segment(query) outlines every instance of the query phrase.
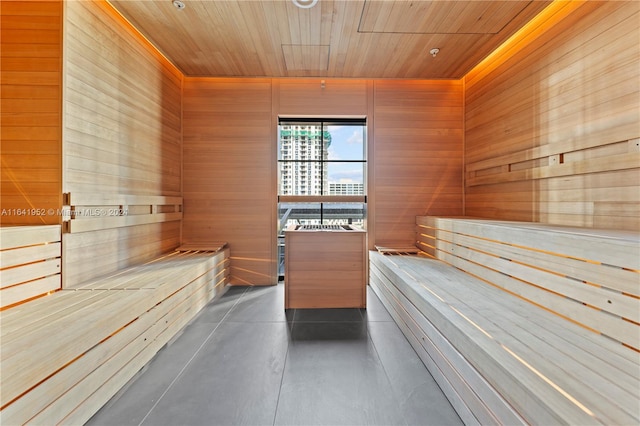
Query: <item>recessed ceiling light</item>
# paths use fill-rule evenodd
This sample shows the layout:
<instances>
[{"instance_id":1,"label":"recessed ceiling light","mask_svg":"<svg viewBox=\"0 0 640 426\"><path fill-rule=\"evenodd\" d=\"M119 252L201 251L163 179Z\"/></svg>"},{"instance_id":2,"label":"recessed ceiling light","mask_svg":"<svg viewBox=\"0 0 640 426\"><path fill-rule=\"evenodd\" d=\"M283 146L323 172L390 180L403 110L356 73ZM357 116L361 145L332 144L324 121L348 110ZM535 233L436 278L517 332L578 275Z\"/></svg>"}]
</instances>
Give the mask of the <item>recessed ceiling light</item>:
<instances>
[{"instance_id":1,"label":"recessed ceiling light","mask_svg":"<svg viewBox=\"0 0 640 426\"><path fill-rule=\"evenodd\" d=\"M182 10L186 7L185 3L180 0L173 0L173 4L178 10Z\"/></svg>"},{"instance_id":2,"label":"recessed ceiling light","mask_svg":"<svg viewBox=\"0 0 640 426\"><path fill-rule=\"evenodd\" d=\"M318 0L292 0L293 4L298 7L301 8L306 9L314 7L318 2Z\"/></svg>"}]
</instances>

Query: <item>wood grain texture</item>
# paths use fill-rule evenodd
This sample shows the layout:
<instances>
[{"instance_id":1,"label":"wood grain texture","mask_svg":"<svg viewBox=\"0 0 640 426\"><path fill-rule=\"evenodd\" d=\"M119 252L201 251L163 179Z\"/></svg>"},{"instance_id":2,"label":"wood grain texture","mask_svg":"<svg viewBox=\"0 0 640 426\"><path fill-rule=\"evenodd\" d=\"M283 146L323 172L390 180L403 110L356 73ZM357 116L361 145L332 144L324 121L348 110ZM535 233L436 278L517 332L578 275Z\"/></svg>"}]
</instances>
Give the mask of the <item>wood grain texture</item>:
<instances>
[{"instance_id":1,"label":"wood grain texture","mask_svg":"<svg viewBox=\"0 0 640 426\"><path fill-rule=\"evenodd\" d=\"M369 244L391 245L404 240L404 246L412 244L415 216L429 212L462 214L462 82L441 81L326 80L324 90L317 79L217 79L189 78L185 80L184 241L191 242L199 239L228 241L232 250L232 283L262 284L275 282L275 239L276 160L276 125L278 116L367 117L369 170L368 191L370 220L368 226Z\"/></svg>"},{"instance_id":2,"label":"wood grain texture","mask_svg":"<svg viewBox=\"0 0 640 426\"><path fill-rule=\"evenodd\" d=\"M182 172L181 156L182 132L181 116L182 74L165 59L105 2L65 2L65 66L64 175L63 189L65 193L99 194L106 200L121 199L116 206L124 206L127 198L151 196L164 197L181 196ZM148 259L180 245L180 212L156 211L156 219L177 221L156 224L140 222L134 213L126 218L100 218L99 229L87 225L90 221L76 221L76 231L84 224L83 234L66 234L64 238L65 286L73 286L84 281ZM142 213L133 207L132 212Z\"/></svg>"},{"instance_id":3,"label":"wood grain texture","mask_svg":"<svg viewBox=\"0 0 640 426\"><path fill-rule=\"evenodd\" d=\"M609 231L535 223L430 217L417 217L417 246L433 256L539 306L633 348L639 349L640 296L640 239L636 233L615 230Z\"/></svg>"},{"instance_id":4,"label":"wood grain texture","mask_svg":"<svg viewBox=\"0 0 640 426\"><path fill-rule=\"evenodd\" d=\"M0 199L3 213L0 219L1 225L42 225L59 224L62 219L55 213L61 207L62 137L61 101L62 97L62 1L35 1L31 2L3 1L0 10L0 128L1 188Z\"/></svg>"},{"instance_id":5,"label":"wood grain texture","mask_svg":"<svg viewBox=\"0 0 640 426\"><path fill-rule=\"evenodd\" d=\"M414 239L413 225L417 216L429 212L433 214L456 215L462 214L463 202L462 184L463 122L463 87L460 81L383 81L375 81L374 114L375 139L373 143L375 173L373 177L375 200L369 207L375 214L375 244L389 247L411 245Z\"/></svg>"},{"instance_id":6,"label":"wood grain texture","mask_svg":"<svg viewBox=\"0 0 640 426\"><path fill-rule=\"evenodd\" d=\"M640 70L637 65L640 58L639 33L640 5L636 2L587 2L582 5L559 3L558 17L553 17L514 42L513 47L465 76L465 109L466 214L471 216L589 227L640 230L640 160L638 147L640 106Z\"/></svg>"},{"instance_id":7,"label":"wood grain texture","mask_svg":"<svg viewBox=\"0 0 640 426\"><path fill-rule=\"evenodd\" d=\"M83 424L123 386L182 328L212 299L224 293L228 278L228 249L213 253L174 253L94 281L81 288L61 291L47 297L2 312L2 365L7 367L3 373L2 408L0 419L3 424L50 423ZM26 362L30 362L30 368L20 368Z\"/></svg>"},{"instance_id":8,"label":"wood grain texture","mask_svg":"<svg viewBox=\"0 0 640 426\"><path fill-rule=\"evenodd\" d=\"M358 230L353 231L320 231L286 230L285 235L285 309L314 308L366 308L366 293L368 261L366 243L366 232Z\"/></svg>"},{"instance_id":9,"label":"wood grain texture","mask_svg":"<svg viewBox=\"0 0 640 426\"><path fill-rule=\"evenodd\" d=\"M325 80L325 88L321 87L321 79L299 78L301 79L274 79L277 96L277 115L282 116L312 116L327 117L348 116L363 117L367 115L367 107L371 100L367 92L367 80L349 79L335 79Z\"/></svg>"},{"instance_id":10,"label":"wood grain texture","mask_svg":"<svg viewBox=\"0 0 640 426\"><path fill-rule=\"evenodd\" d=\"M372 274L372 286L384 295L382 299L410 341L419 343L414 346L418 352L427 352L427 362L436 367L434 376L444 389L454 387L454 404L462 400L461 418L471 411L479 424L637 424L639 417L636 393L640 382L637 352L616 342L541 309L445 263L422 256L386 256L372 251L370 255ZM447 353L446 361L442 362L440 353Z\"/></svg>"},{"instance_id":11,"label":"wood grain texture","mask_svg":"<svg viewBox=\"0 0 640 426\"><path fill-rule=\"evenodd\" d=\"M482 376L472 365L470 360L462 356L454 344L434 325L432 316L426 317L419 303L415 305L400 288L393 275L385 271L384 265L385 258L380 259L381 252L370 255L370 285L377 295L416 352L423 361L449 401L465 424L507 424L511 425L526 424L524 420L498 392ZM393 264L395 257L388 256L388 261Z\"/></svg>"},{"instance_id":12,"label":"wood grain texture","mask_svg":"<svg viewBox=\"0 0 640 426\"><path fill-rule=\"evenodd\" d=\"M205 243L209 241L227 241L231 252L231 283L243 285L268 285L277 283L275 268L275 185L272 180L276 165L274 141L276 132L275 124L272 120L271 81L266 79L198 79L186 78L184 90L184 213L183 242L192 244Z\"/></svg>"},{"instance_id":13,"label":"wood grain texture","mask_svg":"<svg viewBox=\"0 0 640 426\"><path fill-rule=\"evenodd\" d=\"M110 2L177 64L186 76L246 77L403 78L459 78L520 27L548 5L550 1L463 1L447 2L423 0L415 2L400 0L323 0L311 9L299 9L291 1L254 1L190 2L184 10L178 11L168 2L113 0ZM433 47L440 47L442 54L434 59L428 52Z\"/></svg>"},{"instance_id":14,"label":"wood grain texture","mask_svg":"<svg viewBox=\"0 0 640 426\"><path fill-rule=\"evenodd\" d=\"M31 226L0 227L0 308L5 308L51 292L61 289L61 225L40 225Z\"/></svg>"}]
</instances>

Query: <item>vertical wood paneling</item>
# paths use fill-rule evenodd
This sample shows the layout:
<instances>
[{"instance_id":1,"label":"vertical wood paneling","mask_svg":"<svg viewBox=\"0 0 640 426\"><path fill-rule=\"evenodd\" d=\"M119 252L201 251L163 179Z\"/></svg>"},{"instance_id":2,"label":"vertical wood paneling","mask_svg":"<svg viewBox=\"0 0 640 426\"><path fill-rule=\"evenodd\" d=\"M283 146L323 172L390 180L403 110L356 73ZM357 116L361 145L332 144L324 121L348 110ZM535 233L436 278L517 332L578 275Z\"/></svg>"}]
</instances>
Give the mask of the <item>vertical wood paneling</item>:
<instances>
[{"instance_id":1,"label":"vertical wood paneling","mask_svg":"<svg viewBox=\"0 0 640 426\"><path fill-rule=\"evenodd\" d=\"M63 192L97 194L117 199L119 195L148 195L181 196L181 122L182 74L162 57L105 2L65 2L64 176ZM119 269L155 256L180 244L180 221L64 235L65 285L70 286L87 279Z\"/></svg>"},{"instance_id":2,"label":"vertical wood paneling","mask_svg":"<svg viewBox=\"0 0 640 426\"><path fill-rule=\"evenodd\" d=\"M375 81L374 118L375 138L374 142L375 172L373 179L375 187L375 202L368 207L375 212L375 244L389 246L412 245L415 239L414 226L416 216L425 214L452 215L461 215L463 198L462 190L463 88L461 81Z\"/></svg>"},{"instance_id":3,"label":"vertical wood paneling","mask_svg":"<svg viewBox=\"0 0 640 426\"><path fill-rule=\"evenodd\" d=\"M57 213L61 206L61 131L62 57L62 1L3 1L0 5L0 91L1 103L0 112L1 204L2 214L0 221L1 225L26 225L59 224L60 218Z\"/></svg>"},{"instance_id":4,"label":"vertical wood paneling","mask_svg":"<svg viewBox=\"0 0 640 426\"><path fill-rule=\"evenodd\" d=\"M214 79L186 78L184 91L184 210L183 241L189 243L216 241L228 241L231 255L231 283L239 285L267 285L275 283L275 210L276 196L272 176L276 163L275 150L272 143L276 131L272 116L271 80L265 79Z\"/></svg>"},{"instance_id":5,"label":"vertical wood paneling","mask_svg":"<svg viewBox=\"0 0 640 426\"><path fill-rule=\"evenodd\" d=\"M553 18L518 39L509 53L477 68L466 76L466 189L466 215L590 227L640 230L640 69L637 65L640 61L640 2L586 2L578 7L562 2Z\"/></svg>"}]
</instances>

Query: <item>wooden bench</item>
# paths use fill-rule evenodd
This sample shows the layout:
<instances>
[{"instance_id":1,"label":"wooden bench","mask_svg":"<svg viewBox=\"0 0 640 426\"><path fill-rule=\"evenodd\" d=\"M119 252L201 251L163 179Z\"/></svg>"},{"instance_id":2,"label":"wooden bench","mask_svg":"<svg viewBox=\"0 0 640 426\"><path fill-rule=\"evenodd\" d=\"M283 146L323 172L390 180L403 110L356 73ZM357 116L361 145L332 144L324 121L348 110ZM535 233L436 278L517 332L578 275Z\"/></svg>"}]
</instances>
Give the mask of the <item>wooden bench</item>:
<instances>
[{"instance_id":1,"label":"wooden bench","mask_svg":"<svg viewBox=\"0 0 640 426\"><path fill-rule=\"evenodd\" d=\"M636 234L549 226L541 224L446 218L419 217L417 245L424 252L418 255L393 255L370 252L370 283L427 366L466 424L640 424L640 301L640 240Z\"/></svg>"},{"instance_id":2,"label":"wooden bench","mask_svg":"<svg viewBox=\"0 0 640 426\"><path fill-rule=\"evenodd\" d=\"M198 250L176 251L143 264L125 269L109 276L87 282L73 289L65 289L43 297L0 312L1 336L0 360L2 367L0 424L83 424L123 386L209 301L222 294L228 281L229 249L219 247L208 251Z\"/></svg>"},{"instance_id":3,"label":"wooden bench","mask_svg":"<svg viewBox=\"0 0 640 426\"><path fill-rule=\"evenodd\" d=\"M61 225L47 225L45 226L17 226L0 228L0 308L7 308L18 303L41 296L61 288Z\"/></svg>"}]
</instances>

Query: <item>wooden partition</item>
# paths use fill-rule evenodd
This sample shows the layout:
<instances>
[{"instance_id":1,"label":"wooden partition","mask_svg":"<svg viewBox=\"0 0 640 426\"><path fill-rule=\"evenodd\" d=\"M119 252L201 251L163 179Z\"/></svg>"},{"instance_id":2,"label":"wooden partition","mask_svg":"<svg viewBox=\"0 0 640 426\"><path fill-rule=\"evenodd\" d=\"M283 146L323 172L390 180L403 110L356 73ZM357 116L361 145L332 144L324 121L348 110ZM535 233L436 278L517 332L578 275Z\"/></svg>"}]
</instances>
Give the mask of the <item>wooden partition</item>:
<instances>
[{"instance_id":1,"label":"wooden partition","mask_svg":"<svg viewBox=\"0 0 640 426\"><path fill-rule=\"evenodd\" d=\"M1 225L32 225L57 224L61 221L57 213L61 206L61 105L62 83L62 1L3 1L0 6L1 20L0 50L1 98L0 118L1 200L2 213L0 220Z\"/></svg>"},{"instance_id":2,"label":"wooden partition","mask_svg":"<svg viewBox=\"0 0 640 426\"><path fill-rule=\"evenodd\" d=\"M465 108L466 214L472 216L600 228L640 230L640 66L640 28L640 2L557 2L546 14L547 20L543 25L531 26L519 37L465 77Z\"/></svg>"},{"instance_id":3,"label":"wooden partition","mask_svg":"<svg viewBox=\"0 0 640 426\"><path fill-rule=\"evenodd\" d=\"M374 170L373 181L375 197L369 208L375 215L375 244L392 247L412 245L414 238L413 224L417 215L431 214L458 215L463 213L462 173L463 127L463 87L460 81L375 81L375 108Z\"/></svg>"},{"instance_id":4,"label":"wooden partition","mask_svg":"<svg viewBox=\"0 0 640 426\"><path fill-rule=\"evenodd\" d=\"M272 184L276 156L271 144L275 128L271 116L271 84L269 79L196 79L186 78L184 93L184 215L183 240L187 243L199 243L205 241L227 241L231 252L231 283L243 285L267 285L276 283L274 250L275 210L275 188Z\"/></svg>"},{"instance_id":5,"label":"wooden partition","mask_svg":"<svg viewBox=\"0 0 640 426\"><path fill-rule=\"evenodd\" d=\"M180 243L181 199L181 106L182 74L145 41L105 2L65 2L65 18L64 159L63 193L67 194L65 202L65 230L63 251L65 286L73 286L85 280L135 264L177 247Z\"/></svg>"}]
</instances>

